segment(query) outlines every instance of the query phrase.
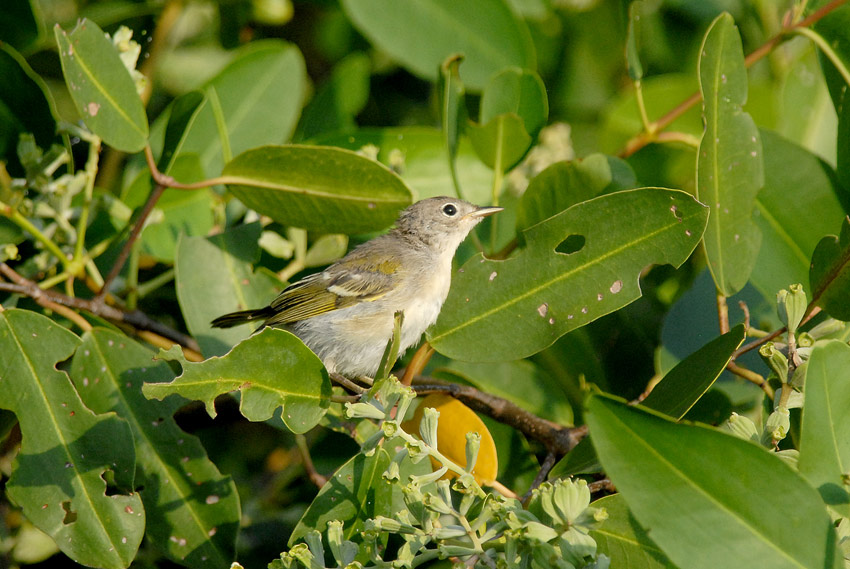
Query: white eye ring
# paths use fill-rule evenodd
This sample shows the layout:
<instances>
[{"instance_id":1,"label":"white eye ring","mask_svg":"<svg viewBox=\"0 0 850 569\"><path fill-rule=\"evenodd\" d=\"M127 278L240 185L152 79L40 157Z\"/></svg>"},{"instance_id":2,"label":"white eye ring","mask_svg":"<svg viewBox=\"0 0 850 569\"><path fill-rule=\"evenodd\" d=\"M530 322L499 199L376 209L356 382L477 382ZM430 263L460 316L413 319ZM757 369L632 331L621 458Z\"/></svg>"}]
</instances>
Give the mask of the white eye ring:
<instances>
[{"instance_id":1,"label":"white eye ring","mask_svg":"<svg viewBox=\"0 0 850 569\"><path fill-rule=\"evenodd\" d=\"M447 203L442 207L442 211L445 216L451 217L455 216L457 212L457 207L452 203Z\"/></svg>"}]
</instances>

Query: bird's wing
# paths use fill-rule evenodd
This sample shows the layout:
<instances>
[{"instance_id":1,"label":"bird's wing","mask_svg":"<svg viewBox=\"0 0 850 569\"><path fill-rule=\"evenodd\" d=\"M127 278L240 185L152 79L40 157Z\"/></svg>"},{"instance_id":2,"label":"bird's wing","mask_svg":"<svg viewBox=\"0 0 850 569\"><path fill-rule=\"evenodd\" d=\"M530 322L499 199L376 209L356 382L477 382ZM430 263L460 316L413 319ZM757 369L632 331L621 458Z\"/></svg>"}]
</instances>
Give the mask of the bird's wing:
<instances>
[{"instance_id":1,"label":"bird's wing","mask_svg":"<svg viewBox=\"0 0 850 569\"><path fill-rule=\"evenodd\" d=\"M269 306L276 313L266 321L266 325L276 325L287 324L313 317L334 310L378 299L394 289L397 283L399 262L385 257L372 257L365 255L341 260L323 272L308 276L285 289Z\"/></svg>"}]
</instances>

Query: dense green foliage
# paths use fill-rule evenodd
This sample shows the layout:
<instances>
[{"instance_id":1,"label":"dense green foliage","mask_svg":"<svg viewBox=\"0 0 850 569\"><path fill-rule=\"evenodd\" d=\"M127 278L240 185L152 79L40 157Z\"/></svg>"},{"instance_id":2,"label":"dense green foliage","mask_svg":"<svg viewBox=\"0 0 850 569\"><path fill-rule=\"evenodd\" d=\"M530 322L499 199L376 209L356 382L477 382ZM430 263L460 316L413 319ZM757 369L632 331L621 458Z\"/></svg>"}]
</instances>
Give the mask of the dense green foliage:
<instances>
[{"instance_id":1,"label":"dense green foliage","mask_svg":"<svg viewBox=\"0 0 850 569\"><path fill-rule=\"evenodd\" d=\"M844 0L724 1L422 0L6 0L0 12L0 567L71 564L108 568L145 567L406 567L715 568L850 568L850 201L850 5ZM399 211L418 199L449 194L505 210L485 221L458 251L450 295L419 351L398 356L391 339L377 379L333 378L302 342L284 330L210 327L213 317L266 304L285 284L326 266L390 225ZM430 392L445 398L435 411L418 397Z\"/></svg>"}]
</instances>

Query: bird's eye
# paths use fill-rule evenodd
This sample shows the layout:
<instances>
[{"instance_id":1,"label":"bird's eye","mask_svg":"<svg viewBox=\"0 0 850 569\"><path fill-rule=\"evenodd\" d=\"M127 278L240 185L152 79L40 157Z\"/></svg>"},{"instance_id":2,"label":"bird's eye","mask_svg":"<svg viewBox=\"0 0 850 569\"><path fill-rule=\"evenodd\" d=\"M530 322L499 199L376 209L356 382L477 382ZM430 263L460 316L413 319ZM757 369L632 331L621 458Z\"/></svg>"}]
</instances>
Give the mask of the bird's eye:
<instances>
[{"instance_id":1,"label":"bird's eye","mask_svg":"<svg viewBox=\"0 0 850 569\"><path fill-rule=\"evenodd\" d=\"M457 209L455 205L450 203L443 206L442 210L444 214L450 217L455 215L457 213Z\"/></svg>"}]
</instances>

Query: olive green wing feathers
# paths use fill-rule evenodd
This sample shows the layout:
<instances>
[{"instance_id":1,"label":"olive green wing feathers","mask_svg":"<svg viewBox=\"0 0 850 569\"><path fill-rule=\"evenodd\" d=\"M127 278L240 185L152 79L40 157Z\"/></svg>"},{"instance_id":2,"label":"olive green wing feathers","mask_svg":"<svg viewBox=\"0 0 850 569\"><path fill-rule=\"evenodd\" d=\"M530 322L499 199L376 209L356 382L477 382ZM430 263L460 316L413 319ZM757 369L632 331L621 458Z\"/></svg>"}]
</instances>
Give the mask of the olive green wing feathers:
<instances>
[{"instance_id":1,"label":"olive green wing feathers","mask_svg":"<svg viewBox=\"0 0 850 569\"><path fill-rule=\"evenodd\" d=\"M275 313L264 324L269 325L283 325L306 319L328 312L357 304L376 300L394 289L399 279L399 263L384 256L369 256L368 254L344 259L323 272L308 276L286 288L270 305L269 309Z\"/></svg>"}]
</instances>

